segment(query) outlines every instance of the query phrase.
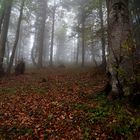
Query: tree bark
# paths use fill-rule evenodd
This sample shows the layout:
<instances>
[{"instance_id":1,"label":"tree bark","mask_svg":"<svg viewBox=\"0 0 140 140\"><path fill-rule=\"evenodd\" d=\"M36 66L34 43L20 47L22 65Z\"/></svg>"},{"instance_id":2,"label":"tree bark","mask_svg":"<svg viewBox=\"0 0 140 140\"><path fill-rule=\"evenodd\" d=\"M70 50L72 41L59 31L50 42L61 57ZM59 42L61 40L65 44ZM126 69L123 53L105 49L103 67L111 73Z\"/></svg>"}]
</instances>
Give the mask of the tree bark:
<instances>
[{"instance_id":1,"label":"tree bark","mask_svg":"<svg viewBox=\"0 0 140 140\"><path fill-rule=\"evenodd\" d=\"M131 59L129 53L129 44L127 43L130 33L129 19L128 0L107 0L108 10L108 22L109 28L108 26L109 48L108 67L107 69L109 70L112 76L110 83L112 86L112 93L118 93L120 98L122 95L123 97L124 91L123 93L124 80L125 82L124 76L127 76L132 74L132 68Z\"/></svg>"}]
</instances>

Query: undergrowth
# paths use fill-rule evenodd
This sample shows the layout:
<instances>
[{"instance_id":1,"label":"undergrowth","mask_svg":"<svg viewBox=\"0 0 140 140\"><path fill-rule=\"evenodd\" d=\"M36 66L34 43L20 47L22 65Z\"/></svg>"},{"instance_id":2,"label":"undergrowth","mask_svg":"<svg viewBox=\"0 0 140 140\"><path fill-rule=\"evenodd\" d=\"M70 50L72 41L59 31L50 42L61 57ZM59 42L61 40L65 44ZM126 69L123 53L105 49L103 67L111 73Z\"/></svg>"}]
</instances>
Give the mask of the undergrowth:
<instances>
[{"instance_id":1,"label":"undergrowth","mask_svg":"<svg viewBox=\"0 0 140 140\"><path fill-rule=\"evenodd\" d=\"M103 133L105 132L108 139L131 139L129 140L135 139L135 134L137 134L139 129L140 129L140 116L139 118L140 113L137 109L137 115L129 111L126 106L126 101L125 99L121 100L108 101L104 94L97 94L93 100L93 102L97 102L97 104L95 108L90 107L84 103L74 104L73 107L74 108L85 112L85 117L81 125L82 127L84 139L95 139L99 137L97 134L95 136L93 132L97 132L92 130L92 129L96 129L96 126L99 125L101 126L102 132Z\"/></svg>"}]
</instances>

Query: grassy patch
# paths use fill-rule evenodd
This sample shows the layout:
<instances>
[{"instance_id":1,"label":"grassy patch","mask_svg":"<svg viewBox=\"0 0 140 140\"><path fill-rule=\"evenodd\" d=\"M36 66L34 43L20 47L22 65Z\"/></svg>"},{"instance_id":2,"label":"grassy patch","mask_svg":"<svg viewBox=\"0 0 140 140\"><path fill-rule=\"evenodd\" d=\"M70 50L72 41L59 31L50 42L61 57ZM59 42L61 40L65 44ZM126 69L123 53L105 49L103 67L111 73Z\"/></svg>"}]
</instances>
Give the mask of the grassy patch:
<instances>
[{"instance_id":1,"label":"grassy patch","mask_svg":"<svg viewBox=\"0 0 140 140\"><path fill-rule=\"evenodd\" d=\"M12 88L8 87L10 88L6 87L4 87L0 89L0 93L9 94L16 94L17 93L17 89L13 87Z\"/></svg>"},{"instance_id":2,"label":"grassy patch","mask_svg":"<svg viewBox=\"0 0 140 140\"><path fill-rule=\"evenodd\" d=\"M83 103L74 104L73 107L75 109L83 111L85 113L85 117L84 118L81 126L83 131L83 137L88 140L88 136L91 135L90 132L92 127L90 126L95 126L99 125L102 126L102 130L101 131L105 132L108 136L108 138L115 138L116 136L120 138L127 139L133 139L134 135L134 133L136 133L140 127L140 119L139 115L136 116L128 111L125 104L125 100L120 100L108 101L104 95L102 94L97 94L92 100L95 102L97 102L97 106L94 108L90 107L87 105Z\"/></svg>"},{"instance_id":3,"label":"grassy patch","mask_svg":"<svg viewBox=\"0 0 140 140\"><path fill-rule=\"evenodd\" d=\"M5 126L4 127L0 129L0 137L6 139L11 140L12 138L16 138L20 136L29 136L33 134L33 130L30 128L22 127L24 128L18 128L15 126L11 127Z\"/></svg>"},{"instance_id":4,"label":"grassy patch","mask_svg":"<svg viewBox=\"0 0 140 140\"><path fill-rule=\"evenodd\" d=\"M89 140L90 135L90 131L89 127L88 127L83 124L81 126L83 134L83 136L84 140Z\"/></svg>"}]
</instances>

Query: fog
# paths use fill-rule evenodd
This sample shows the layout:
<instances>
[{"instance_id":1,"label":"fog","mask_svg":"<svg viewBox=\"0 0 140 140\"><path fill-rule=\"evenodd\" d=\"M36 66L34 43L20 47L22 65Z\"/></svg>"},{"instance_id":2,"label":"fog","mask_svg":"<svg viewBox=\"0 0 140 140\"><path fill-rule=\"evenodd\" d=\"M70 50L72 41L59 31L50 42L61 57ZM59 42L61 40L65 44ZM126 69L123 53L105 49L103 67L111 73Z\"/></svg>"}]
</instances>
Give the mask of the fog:
<instances>
[{"instance_id":1,"label":"fog","mask_svg":"<svg viewBox=\"0 0 140 140\"><path fill-rule=\"evenodd\" d=\"M106 28L102 34L101 23L106 27L106 7L104 1L102 3L102 9L100 12L99 2L95 0L91 6L90 1L78 0L72 1L66 0L33 0L31 1L25 1L19 35L14 58L13 64L15 65L19 60L24 59L27 65L40 68L50 66L68 65L83 66L96 66L102 64L102 45L106 46L106 43L103 44L102 39L106 40ZM19 9L20 9L21 2L17 0L16 4L12 7L9 26L5 57L4 56L5 63L6 68L12 53L12 49L16 35L16 31L19 17L20 13ZM101 11L103 16L99 16Z\"/></svg>"}]
</instances>

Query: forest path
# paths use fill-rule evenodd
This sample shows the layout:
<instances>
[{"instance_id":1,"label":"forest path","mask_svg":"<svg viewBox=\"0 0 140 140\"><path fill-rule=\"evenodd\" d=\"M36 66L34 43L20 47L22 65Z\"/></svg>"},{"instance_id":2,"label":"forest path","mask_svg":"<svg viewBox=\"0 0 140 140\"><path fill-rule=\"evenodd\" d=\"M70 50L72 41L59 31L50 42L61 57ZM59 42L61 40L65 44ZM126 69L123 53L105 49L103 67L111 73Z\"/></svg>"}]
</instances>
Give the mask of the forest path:
<instances>
[{"instance_id":1,"label":"forest path","mask_svg":"<svg viewBox=\"0 0 140 140\"><path fill-rule=\"evenodd\" d=\"M20 76L11 76L0 80L0 138L6 139L20 139L24 140L29 139L37 139L44 140L42 139L57 140L72 140L105 139L108 137L106 131L103 126L106 124L106 126L110 128L110 126L107 126L108 121L114 121L114 117L112 113L113 107L105 107L107 101L104 96L103 93L99 94L101 96L96 96L93 99L94 93L99 93L103 88L105 83L105 79L104 75L98 73L88 69L86 70L76 70L58 69L48 70L44 69L44 70L33 71Z\"/></svg>"}]
</instances>

